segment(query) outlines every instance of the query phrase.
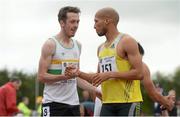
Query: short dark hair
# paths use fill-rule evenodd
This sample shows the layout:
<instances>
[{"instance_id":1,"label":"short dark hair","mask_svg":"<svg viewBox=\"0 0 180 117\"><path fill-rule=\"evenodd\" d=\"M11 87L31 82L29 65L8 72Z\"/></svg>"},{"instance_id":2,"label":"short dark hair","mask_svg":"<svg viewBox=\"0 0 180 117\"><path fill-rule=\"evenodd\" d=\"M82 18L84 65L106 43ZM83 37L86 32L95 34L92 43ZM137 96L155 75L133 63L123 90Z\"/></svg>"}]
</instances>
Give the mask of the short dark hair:
<instances>
[{"instance_id":1,"label":"short dark hair","mask_svg":"<svg viewBox=\"0 0 180 117\"><path fill-rule=\"evenodd\" d=\"M65 7L64 7L59 10L58 17L58 19L59 23L62 19L64 22L67 18L67 14L68 12L79 13L81 12L79 8L77 7L67 6Z\"/></svg>"},{"instance_id":2,"label":"short dark hair","mask_svg":"<svg viewBox=\"0 0 180 117\"><path fill-rule=\"evenodd\" d=\"M144 50L140 43L138 41L138 47L139 51L142 56L145 54Z\"/></svg>"},{"instance_id":3,"label":"short dark hair","mask_svg":"<svg viewBox=\"0 0 180 117\"><path fill-rule=\"evenodd\" d=\"M18 78L12 78L11 77L10 82L16 82L20 83L22 81Z\"/></svg>"}]
</instances>

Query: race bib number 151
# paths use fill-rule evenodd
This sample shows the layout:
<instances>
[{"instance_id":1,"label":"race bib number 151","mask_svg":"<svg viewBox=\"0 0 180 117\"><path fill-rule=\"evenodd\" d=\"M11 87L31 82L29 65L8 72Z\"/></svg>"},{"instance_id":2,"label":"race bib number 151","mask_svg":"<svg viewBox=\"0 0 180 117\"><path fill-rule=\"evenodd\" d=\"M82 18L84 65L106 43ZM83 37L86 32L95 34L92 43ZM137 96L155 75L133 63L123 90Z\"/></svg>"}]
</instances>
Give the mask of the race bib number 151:
<instances>
[{"instance_id":1,"label":"race bib number 151","mask_svg":"<svg viewBox=\"0 0 180 117\"><path fill-rule=\"evenodd\" d=\"M100 66L100 71L103 72L116 71L116 66L115 57L113 56L111 57L106 57L100 60L99 64Z\"/></svg>"}]
</instances>

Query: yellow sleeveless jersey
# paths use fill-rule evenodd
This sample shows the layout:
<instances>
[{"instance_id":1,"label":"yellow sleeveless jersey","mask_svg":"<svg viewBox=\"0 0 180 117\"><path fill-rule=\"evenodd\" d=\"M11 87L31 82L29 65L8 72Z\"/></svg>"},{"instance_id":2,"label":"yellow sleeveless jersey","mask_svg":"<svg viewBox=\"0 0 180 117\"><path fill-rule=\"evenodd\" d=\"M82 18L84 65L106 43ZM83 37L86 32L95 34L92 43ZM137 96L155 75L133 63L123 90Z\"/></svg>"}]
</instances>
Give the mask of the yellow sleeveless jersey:
<instances>
[{"instance_id":1,"label":"yellow sleeveless jersey","mask_svg":"<svg viewBox=\"0 0 180 117\"><path fill-rule=\"evenodd\" d=\"M102 99L103 103L125 103L138 102L142 101L142 97L140 87L140 80L128 80L114 79L112 78L108 80L103 82L101 85L102 89ZM99 56L98 54L99 60L99 66L100 72L107 72L114 71L123 72L128 71L132 68L131 67L130 63L126 60L118 56L116 52L116 47L119 41L122 37L124 35L120 34L119 35L109 47L107 47L101 46L99 50Z\"/></svg>"}]
</instances>

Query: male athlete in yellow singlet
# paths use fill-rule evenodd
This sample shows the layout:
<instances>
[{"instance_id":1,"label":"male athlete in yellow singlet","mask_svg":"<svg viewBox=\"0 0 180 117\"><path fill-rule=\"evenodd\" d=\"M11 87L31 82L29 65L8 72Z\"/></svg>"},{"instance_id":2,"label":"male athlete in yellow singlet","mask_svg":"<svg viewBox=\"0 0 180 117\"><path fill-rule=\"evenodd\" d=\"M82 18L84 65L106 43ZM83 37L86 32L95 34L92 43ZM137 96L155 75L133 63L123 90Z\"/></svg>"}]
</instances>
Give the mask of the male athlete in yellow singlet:
<instances>
[{"instance_id":1,"label":"male athlete in yellow singlet","mask_svg":"<svg viewBox=\"0 0 180 117\"><path fill-rule=\"evenodd\" d=\"M94 18L95 23L94 27L96 31L99 36L106 36L106 41L98 47L98 53L99 62L98 67L98 74L88 74L81 72L76 71L76 75L84 79L94 81L92 82L96 85L102 84L102 103L103 103L100 116L132 116L140 114L140 109L139 104L142 100L140 88L140 81L142 78L142 59L138 49L137 41L130 36L126 34L120 33L117 28L117 25L119 21L119 16L117 12L112 8L103 8L98 11L95 15L95 20ZM67 70L64 75L72 75L72 71L71 73Z\"/></svg>"}]
</instances>

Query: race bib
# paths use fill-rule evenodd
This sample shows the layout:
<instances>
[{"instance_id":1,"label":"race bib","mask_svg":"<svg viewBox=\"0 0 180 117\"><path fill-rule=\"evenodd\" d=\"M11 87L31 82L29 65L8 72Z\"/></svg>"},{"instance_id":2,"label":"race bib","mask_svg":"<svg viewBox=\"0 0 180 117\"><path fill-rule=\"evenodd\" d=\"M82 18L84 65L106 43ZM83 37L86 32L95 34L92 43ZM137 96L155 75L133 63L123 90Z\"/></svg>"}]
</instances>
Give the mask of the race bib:
<instances>
[{"instance_id":1,"label":"race bib","mask_svg":"<svg viewBox=\"0 0 180 117\"><path fill-rule=\"evenodd\" d=\"M115 57L113 56L111 57L107 57L100 59L99 63L100 67L100 72L107 72L112 71L116 71L116 66Z\"/></svg>"},{"instance_id":2,"label":"race bib","mask_svg":"<svg viewBox=\"0 0 180 117\"><path fill-rule=\"evenodd\" d=\"M76 68L78 68L78 63L76 62L62 62L62 74L64 74L66 67L71 65L75 67Z\"/></svg>"}]
</instances>

